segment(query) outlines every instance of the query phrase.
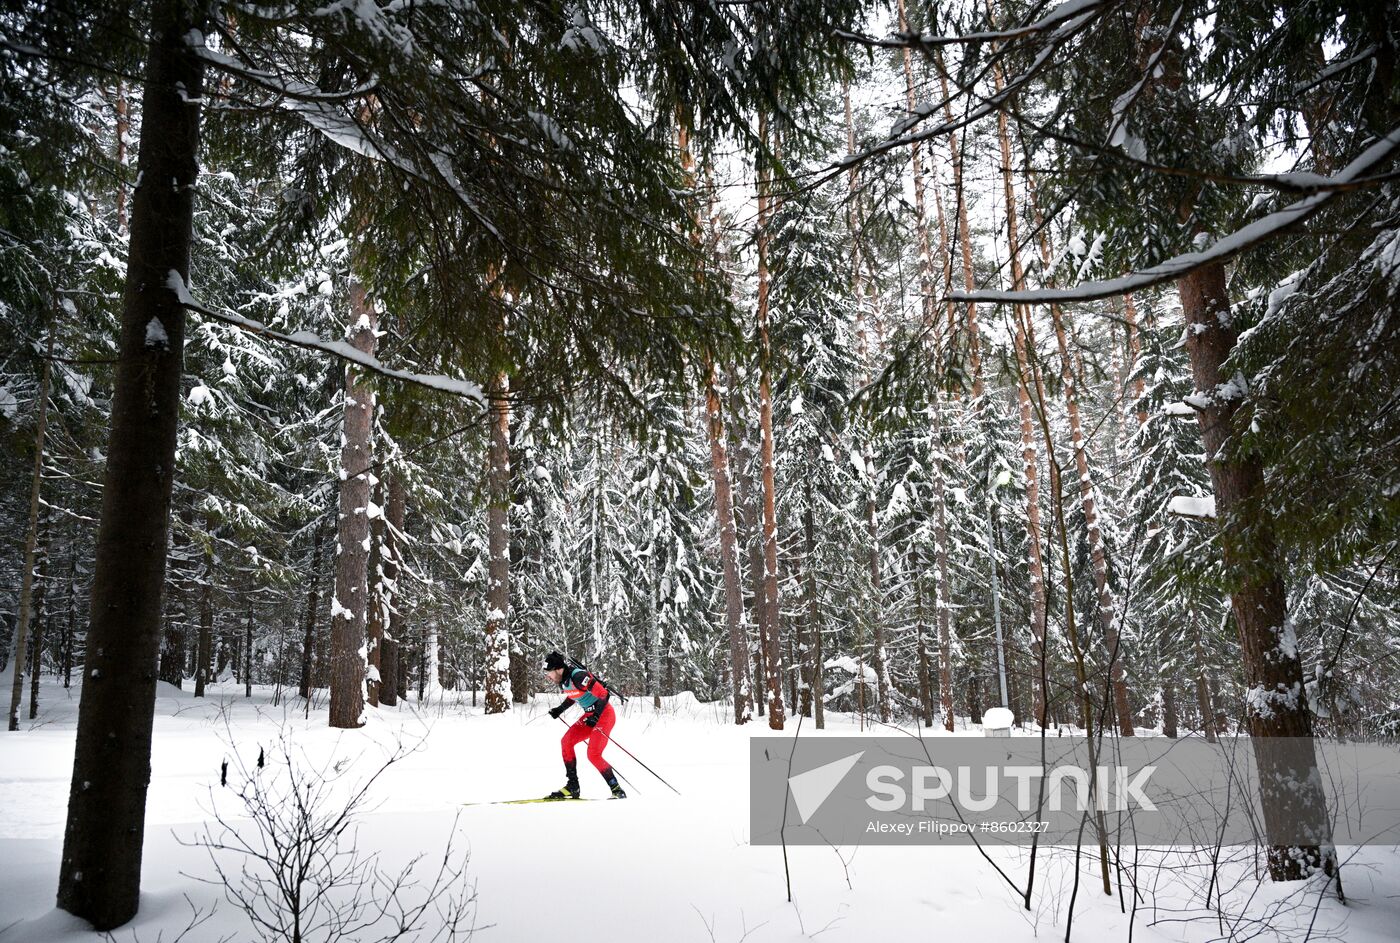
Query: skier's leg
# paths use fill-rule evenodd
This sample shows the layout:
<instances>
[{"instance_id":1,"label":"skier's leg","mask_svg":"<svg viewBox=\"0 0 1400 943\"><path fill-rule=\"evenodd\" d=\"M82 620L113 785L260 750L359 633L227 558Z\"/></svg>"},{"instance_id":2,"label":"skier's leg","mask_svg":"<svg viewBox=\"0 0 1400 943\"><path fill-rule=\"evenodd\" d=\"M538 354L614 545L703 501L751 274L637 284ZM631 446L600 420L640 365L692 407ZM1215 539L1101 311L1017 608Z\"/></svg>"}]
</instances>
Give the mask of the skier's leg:
<instances>
[{"instance_id":1,"label":"skier's leg","mask_svg":"<svg viewBox=\"0 0 1400 943\"><path fill-rule=\"evenodd\" d=\"M599 717L596 725L588 734L588 742L587 755L589 760L600 773L609 769L609 765L603 758L603 752L610 738L610 734L615 722L616 716L613 707L608 704Z\"/></svg>"},{"instance_id":2,"label":"skier's leg","mask_svg":"<svg viewBox=\"0 0 1400 943\"><path fill-rule=\"evenodd\" d=\"M564 762L569 763L575 761L577 745L587 739L592 731L580 720L569 726L561 739L561 746Z\"/></svg>"},{"instance_id":3,"label":"skier's leg","mask_svg":"<svg viewBox=\"0 0 1400 943\"><path fill-rule=\"evenodd\" d=\"M618 781L615 772L603 757L603 752L609 740L616 718L614 710L609 704L600 717L597 724L589 738L588 757L608 785L615 798L627 798Z\"/></svg>"},{"instance_id":4,"label":"skier's leg","mask_svg":"<svg viewBox=\"0 0 1400 943\"><path fill-rule=\"evenodd\" d=\"M561 746L566 773L566 785L551 796L553 798L576 798L581 794L577 774L577 763L575 754L577 745L589 736L589 729L581 721L569 726L561 740Z\"/></svg>"}]
</instances>

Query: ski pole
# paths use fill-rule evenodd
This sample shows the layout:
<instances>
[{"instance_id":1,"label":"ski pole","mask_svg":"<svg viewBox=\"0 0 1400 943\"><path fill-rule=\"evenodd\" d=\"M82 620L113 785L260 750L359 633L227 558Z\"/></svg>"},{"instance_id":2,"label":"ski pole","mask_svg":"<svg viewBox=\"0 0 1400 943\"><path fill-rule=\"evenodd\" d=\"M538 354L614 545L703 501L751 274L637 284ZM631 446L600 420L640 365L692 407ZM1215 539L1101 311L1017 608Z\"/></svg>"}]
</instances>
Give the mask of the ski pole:
<instances>
[{"instance_id":1,"label":"ski pole","mask_svg":"<svg viewBox=\"0 0 1400 943\"><path fill-rule=\"evenodd\" d=\"M615 745L630 758L641 766L652 775L678 795L682 794L673 786L613 738L609 733L608 738L609 742ZM569 727L569 724L560 717L559 721Z\"/></svg>"}]
</instances>

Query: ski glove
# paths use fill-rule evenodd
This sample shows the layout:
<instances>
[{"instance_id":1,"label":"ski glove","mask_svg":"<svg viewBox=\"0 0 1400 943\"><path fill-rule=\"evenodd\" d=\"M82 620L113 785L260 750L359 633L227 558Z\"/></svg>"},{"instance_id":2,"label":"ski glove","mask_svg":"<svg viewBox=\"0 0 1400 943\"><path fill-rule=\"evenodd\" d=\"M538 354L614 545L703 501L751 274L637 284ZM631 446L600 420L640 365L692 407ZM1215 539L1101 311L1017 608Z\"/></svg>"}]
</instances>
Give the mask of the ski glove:
<instances>
[{"instance_id":1,"label":"ski glove","mask_svg":"<svg viewBox=\"0 0 1400 943\"><path fill-rule=\"evenodd\" d=\"M566 702L555 707L549 710L550 717L557 719L567 710L569 704L566 700Z\"/></svg>"},{"instance_id":2,"label":"ski glove","mask_svg":"<svg viewBox=\"0 0 1400 943\"><path fill-rule=\"evenodd\" d=\"M593 713L589 713L584 717L584 722L587 727L592 728L596 727L598 720L598 716Z\"/></svg>"}]
</instances>

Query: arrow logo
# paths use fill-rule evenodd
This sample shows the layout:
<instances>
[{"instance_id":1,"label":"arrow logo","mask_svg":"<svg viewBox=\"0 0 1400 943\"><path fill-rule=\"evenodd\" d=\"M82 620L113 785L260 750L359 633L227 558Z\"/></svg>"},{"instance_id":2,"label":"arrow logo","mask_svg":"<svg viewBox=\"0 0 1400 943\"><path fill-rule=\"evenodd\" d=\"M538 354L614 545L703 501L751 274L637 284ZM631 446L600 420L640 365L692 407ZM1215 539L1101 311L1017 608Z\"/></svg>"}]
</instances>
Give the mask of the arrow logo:
<instances>
[{"instance_id":1,"label":"arrow logo","mask_svg":"<svg viewBox=\"0 0 1400 943\"><path fill-rule=\"evenodd\" d=\"M865 751L861 751L852 755L788 778L789 787L802 823L806 823L818 810L851 769L855 766Z\"/></svg>"}]
</instances>

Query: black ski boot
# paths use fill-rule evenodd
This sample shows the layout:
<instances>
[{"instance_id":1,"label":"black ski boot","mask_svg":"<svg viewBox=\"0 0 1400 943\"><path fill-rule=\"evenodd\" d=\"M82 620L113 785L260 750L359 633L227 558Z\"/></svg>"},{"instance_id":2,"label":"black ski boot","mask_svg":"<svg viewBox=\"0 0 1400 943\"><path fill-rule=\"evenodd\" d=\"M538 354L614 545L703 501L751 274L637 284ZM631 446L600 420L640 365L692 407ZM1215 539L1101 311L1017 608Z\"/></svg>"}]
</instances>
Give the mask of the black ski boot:
<instances>
[{"instance_id":1,"label":"black ski boot","mask_svg":"<svg viewBox=\"0 0 1400 943\"><path fill-rule=\"evenodd\" d=\"M612 794L612 798L619 799L624 799L628 797L625 792L619 784L615 773L610 766L602 774L610 789Z\"/></svg>"},{"instance_id":2,"label":"black ski boot","mask_svg":"<svg viewBox=\"0 0 1400 943\"><path fill-rule=\"evenodd\" d=\"M577 774L577 764L575 760L565 761L566 773L566 784L560 789L545 797L551 800L575 800L580 798L580 789Z\"/></svg>"}]
</instances>

